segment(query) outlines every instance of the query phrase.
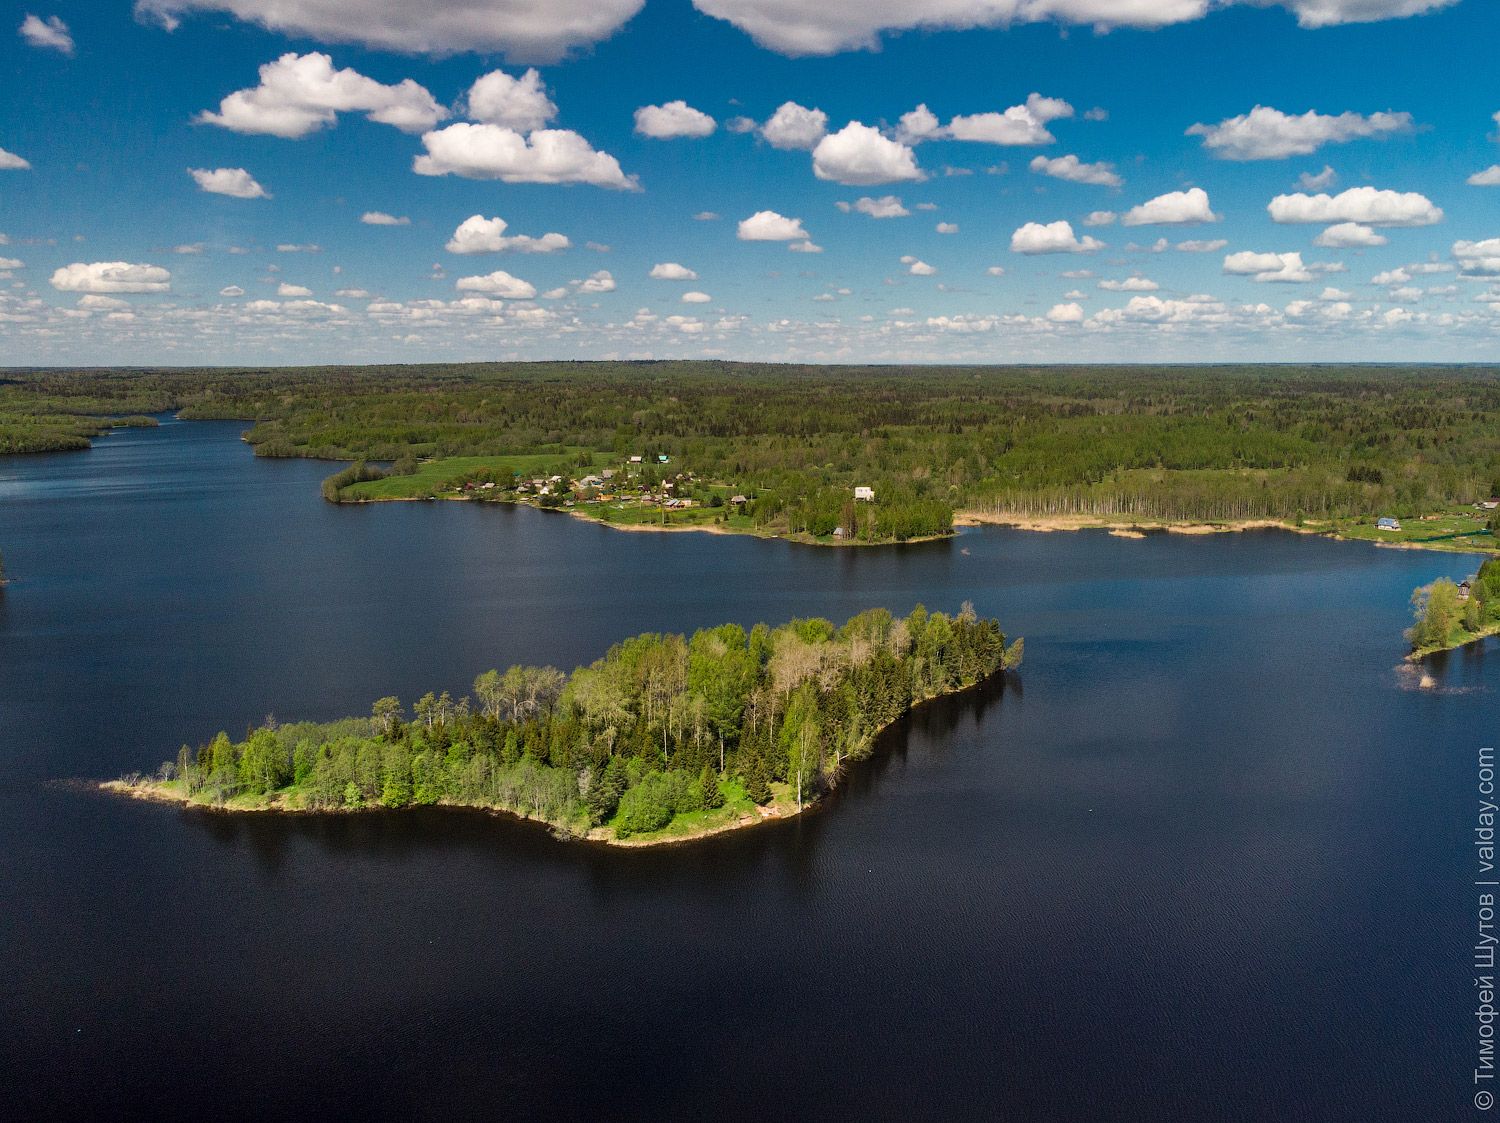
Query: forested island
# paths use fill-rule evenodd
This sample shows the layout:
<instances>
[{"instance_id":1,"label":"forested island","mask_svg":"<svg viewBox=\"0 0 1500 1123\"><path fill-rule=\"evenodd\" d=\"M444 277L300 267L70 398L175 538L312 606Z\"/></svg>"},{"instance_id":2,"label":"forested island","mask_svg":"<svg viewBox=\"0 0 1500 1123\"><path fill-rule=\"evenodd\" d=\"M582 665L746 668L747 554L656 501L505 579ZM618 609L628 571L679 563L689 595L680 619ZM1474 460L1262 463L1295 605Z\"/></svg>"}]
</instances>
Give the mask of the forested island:
<instances>
[{"instance_id":1,"label":"forested island","mask_svg":"<svg viewBox=\"0 0 1500 1123\"><path fill-rule=\"evenodd\" d=\"M425 694L407 710L395 696L375 701L370 715L326 723L265 723L237 743L224 733L196 749L185 745L152 776L131 775L103 786L112 791L228 811L342 812L434 805L491 809L545 822L567 836L628 845L679 841L798 813L832 789L849 763L869 754L876 734L922 702L968 689L1021 662L1023 642L1008 642L996 620L980 618L967 603L956 616L918 609L901 619L882 609L866 611L839 627L819 617L747 630L731 624L683 635L642 634L615 646L601 659L568 675L554 668L517 666L477 676L471 697Z\"/></svg>"},{"instance_id":2,"label":"forested island","mask_svg":"<svg viewBox=\"0 0 1500 1123\"><path fill-rule=\"evenodd\" d=\"M11 371L0 382L0 452L84 446L92 433L142 413L176 410L183 418L242 419L256 455L346 461L324 487L330 500L488 498L562 507L619 526L719 529L831 542L896 542L948 533L956 519L1043 527L1242 527L1266 524L1425 548L1494 549L1493 517L1477 506L1500 494L1500 366L852 367L686 361L500 364L220 370ZM641 468L625 488L602 473L627 469L638 457Z\"/></svg>"},{"instance_id":3,"label":"forested island","mask_svg":"<svg viewBox=\"0 0 1500 1123\"><path fill-rule=\"evenodd\" d=\"M1500 559L1491 558L1483 563L1476 575L1457 583L1445 577L1416 590L1413 595L1414 624L1407 630L1406 637L1411 647L1411 660L1419 660L1428 655L1457 648L1500 633Z\"/></svg>"}]
</instances>

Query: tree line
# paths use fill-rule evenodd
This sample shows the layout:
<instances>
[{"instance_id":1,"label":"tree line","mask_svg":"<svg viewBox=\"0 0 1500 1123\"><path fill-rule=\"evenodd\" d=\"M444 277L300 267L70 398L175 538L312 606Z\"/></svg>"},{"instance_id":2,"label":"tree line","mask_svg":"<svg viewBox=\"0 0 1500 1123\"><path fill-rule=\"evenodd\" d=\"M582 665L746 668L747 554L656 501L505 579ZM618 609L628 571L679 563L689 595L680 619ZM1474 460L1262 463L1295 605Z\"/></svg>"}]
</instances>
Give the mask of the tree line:
<instances>
[{"instance_id":1,"label":"tree line","mask_svg":"<svg viewBox=\"0 0 1500 1123\"><path fill-rule=\"evenodd\" d=\"M468 455L500 456L577 446L617 459L651 449L746 494L771 498L758 516L775 529L816 531L839 523L852 486L871 485L879 497L873 530L867 514L856 530L885 538L926 534L956 508L983 507L1026 513L1123 514L1184 519L1403 516L1480 499L1500 490L1500 368L1492 366L822 367L706 362L498 364L220 370L11 372L0 384L0 453L55 439L81 446L102 417L147 409L178 408L186 418L242 418L258 455L375 462Z\"/></svg>"}]
</instances>

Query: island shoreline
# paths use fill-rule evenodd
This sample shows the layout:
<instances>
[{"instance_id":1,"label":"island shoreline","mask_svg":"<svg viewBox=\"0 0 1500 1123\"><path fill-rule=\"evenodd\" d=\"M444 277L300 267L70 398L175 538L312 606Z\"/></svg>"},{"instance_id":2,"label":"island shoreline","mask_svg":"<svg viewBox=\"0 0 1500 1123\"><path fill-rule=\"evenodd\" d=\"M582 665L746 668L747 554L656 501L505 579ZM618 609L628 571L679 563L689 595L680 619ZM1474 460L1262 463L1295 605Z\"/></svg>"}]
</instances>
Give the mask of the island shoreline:
<instances>
[{"instance_id":1,"label":"island shoreline","mask_svg":"<svg viewBox=\"0 0 1500 1123\"><path fill-rule=\"evenodd\" d=\"M775 798L765 805L754 805L756 817L742 814L734 820L679 833L653 833L620 838L603 825L591 828L585 833L571 831L550 820L508 808L443 800L422 807L475 812L544 827L555 840L633 850L688 844L727 834L794 819L824 806L843 784L852 768L875 757L881 737L917 711L943 699L957 699L1003 679L1012 668L1003 667L959 690L934 694L914 701L900 716L870 732L870 752L865 756L845 759L833 772L824 791L804 801L801 806ZM143 778L133 783L123 778L93 783L104 794L227 817L273 815L344 817L381 814L401 814L420 809L418 804L399 808L374 806L344 807L311 807L290 805L280 799L254 806L232 806L201 801L167 788L165 782Z\"/></svg>"}]
</instances>

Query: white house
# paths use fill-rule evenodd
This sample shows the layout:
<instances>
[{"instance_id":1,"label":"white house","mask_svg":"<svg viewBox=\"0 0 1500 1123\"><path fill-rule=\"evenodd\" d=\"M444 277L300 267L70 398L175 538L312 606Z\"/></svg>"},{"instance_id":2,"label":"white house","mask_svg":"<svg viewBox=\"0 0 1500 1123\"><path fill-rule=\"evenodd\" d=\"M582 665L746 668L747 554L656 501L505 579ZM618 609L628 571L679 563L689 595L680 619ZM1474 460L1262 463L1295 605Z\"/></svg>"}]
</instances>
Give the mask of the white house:
<instances>
[{"instance_id":1,"label":"white house","mask_svg":"<svg viewBox=\"0 0 1500 1123\"><path fill-rule=\"evenodd\" d=\"M854 497L856 501L874 502L875 496L873 488L863 485L854 487Z\"/></svg>"}]
</instances>

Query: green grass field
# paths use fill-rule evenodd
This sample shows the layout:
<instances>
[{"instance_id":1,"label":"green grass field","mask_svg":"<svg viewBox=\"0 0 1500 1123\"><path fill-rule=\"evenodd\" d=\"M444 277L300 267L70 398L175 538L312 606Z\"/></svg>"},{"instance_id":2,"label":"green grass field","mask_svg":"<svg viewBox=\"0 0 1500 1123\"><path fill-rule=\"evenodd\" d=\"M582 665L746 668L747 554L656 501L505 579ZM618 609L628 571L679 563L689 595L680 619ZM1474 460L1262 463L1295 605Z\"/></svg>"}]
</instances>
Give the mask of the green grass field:
<instances>
[{"instance_id":1,"label":"green grass field","mask_svg":"<svg viewBox=\"0 0 1500 1123\"><path fill-rule=\"evenodd\" d=\"M587 517L613 525L628 526L634 525L696 527L720 525L720 520L726 509L706 506L666 511L664 519L662 508L655 505L599 503L595 504L580 504L572 509ZM755 530L752 519L731 512L728 522L724 525L726 529L749 532Z\"/></svg>"},{"instance_id":2,"label":"green grass field","mask_svg":"<svg viewBox=\"0 0 1500 1123\"><path fill-rule=\"evenodd\" d=\"M561 452L499 456L478 456L439 458L420 462L415 473L351 485L342 492L346 501L424 498L442 493L445 485L484 470L492 471L501 477L516 473L526 477L555 474L573 475L583 471L577 462L580 454L589 455L594 466L606 466L607 455L576 447L570 447Z\"/></svg>"},{"instance_id":3,"label":"green grass field","mask_svg":"<svg viewBox=\"0 0 1500 1123\"><path fill-rule=\"evenodd\" d=\"M1376 528L1374 518L1355 522L1340 522L1332 528L1339 536L1356 540L1419 545L1460 550L1477 549L1500 549L1500 544L1488 530L1489 513L1466 509L1456 509L1423 518L1401 519L1400 531L1383 531Z\"/></svg>"}]
</instances>

